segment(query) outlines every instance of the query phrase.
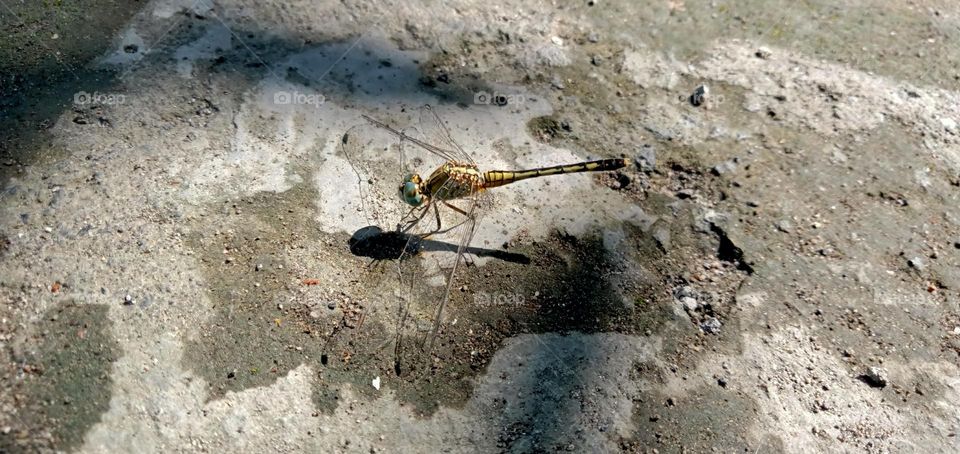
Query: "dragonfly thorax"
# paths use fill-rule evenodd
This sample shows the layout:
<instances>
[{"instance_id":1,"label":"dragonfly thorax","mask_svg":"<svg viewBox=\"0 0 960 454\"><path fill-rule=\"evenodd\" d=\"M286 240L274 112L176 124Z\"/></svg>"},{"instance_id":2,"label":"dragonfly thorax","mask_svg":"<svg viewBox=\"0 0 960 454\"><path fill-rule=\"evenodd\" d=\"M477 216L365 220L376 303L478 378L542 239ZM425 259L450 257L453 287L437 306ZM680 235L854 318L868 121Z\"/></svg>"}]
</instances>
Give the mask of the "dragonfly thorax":
<instances>
[{"instance_id":1,"label":"dragonfly thorax","mask_svg":"<svg viewBox=\"0 0 960 454\"><path fill-rule=\"evenodd\" d=\"M406 203L415 207L420 206L429 199L435 199L443 201L467 197L483 189L485 179L474 164L455 161L449 161L438 167L425 181L417 174L407 174L399 188L399 197Z\"/></svg>"},{"instance_id":2,"label":"dragonfly thorax","mask_svg":"<svg viewBox=\"0 0 960 454\"><path fill-rule=\"evenodd\" d=\"M399 188L399 196L404 202L412 206L417 207L423 203L425 198L421 187L422 183L421 177L417 174L407 174Z\"/></svg>"}]
</instances>

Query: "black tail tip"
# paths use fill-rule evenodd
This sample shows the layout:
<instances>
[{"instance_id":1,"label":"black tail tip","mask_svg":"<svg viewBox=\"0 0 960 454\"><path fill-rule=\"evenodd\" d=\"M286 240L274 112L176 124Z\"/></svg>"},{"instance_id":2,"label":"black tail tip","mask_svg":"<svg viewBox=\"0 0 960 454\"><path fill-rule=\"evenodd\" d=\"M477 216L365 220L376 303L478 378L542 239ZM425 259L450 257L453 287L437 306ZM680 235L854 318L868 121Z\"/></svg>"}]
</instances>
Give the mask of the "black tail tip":
<instances>
[{"instance_id":1,"label":"black tail tip","mask_svg":"<svg viewBox=\"0 0 960 454\"><path fill-rule=\"evenodd\" d=\"M617 159L611 159L607 161L606 167L610 170L616 170L630 166L630 160L626 158L619 158Z\"/></svg>"}]
</instances>

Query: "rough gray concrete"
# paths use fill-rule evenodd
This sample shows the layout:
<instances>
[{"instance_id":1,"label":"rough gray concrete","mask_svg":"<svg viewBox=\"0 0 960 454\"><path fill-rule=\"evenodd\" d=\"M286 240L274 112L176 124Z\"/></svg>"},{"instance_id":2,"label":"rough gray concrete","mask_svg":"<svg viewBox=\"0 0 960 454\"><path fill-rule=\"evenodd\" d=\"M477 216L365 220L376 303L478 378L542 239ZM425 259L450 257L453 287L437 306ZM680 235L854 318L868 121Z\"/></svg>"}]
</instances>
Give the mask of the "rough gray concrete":
<instances>
[{"instance_id":1,"label":"rough gray concrete","mask_svg":"<svg viewBox=\"0 0 960 454\"><path fill-rule=\"evenodd\" d=\"M8 37L3 43L0 251L1 451L162 452L622 451L631 452L953 452L960 448L960 68L960 7L950 1L755 1L427 2L423 4L157 0L133 7L0 4ZM403 261L384 247L359 252L352 241L369 226L392 229L404 212L393 194L403 172L397 141L360 118L369 114L427 140L440 141L439 130L423 120L424 105L432 105L455 139L483 169L513 169L624 155L638 164L619 172L537 179L490 191L466 264L458 268L435 347L423 350L459 236L433 237ZM440 162L405 145L409 165L426 174ZM480 93L504 95L507 105L477 103ZM698 86L707 86L705 99L690 102ZM29 82L13 73L44 76Z\"/></svg>"}]
</instances>

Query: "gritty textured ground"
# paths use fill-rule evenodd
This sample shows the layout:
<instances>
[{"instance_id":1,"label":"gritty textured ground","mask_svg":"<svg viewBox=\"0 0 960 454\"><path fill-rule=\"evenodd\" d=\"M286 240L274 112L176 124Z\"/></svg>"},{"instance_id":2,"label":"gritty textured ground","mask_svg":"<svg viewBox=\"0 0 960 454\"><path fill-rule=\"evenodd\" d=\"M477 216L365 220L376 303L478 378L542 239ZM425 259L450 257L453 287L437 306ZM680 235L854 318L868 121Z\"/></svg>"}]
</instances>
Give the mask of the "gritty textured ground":
<instances>
[{"instance_id":1,"label":"gritty textured ground","mask_svg":"<svg viewBox=\"0 0 960 454\"><path fill-rule=\"evenodd\" d=\"M752 1L428 2L416 5L370 2L156 0L148 2L0 2L0 109L0 452L262 452L558 451L629 452L955 452L960 446L960 20L955 1ZM440 130L423 121L428 104L483 169L523 168L622 156L635 164L619 172L538 179L491 191L465 265L457 271L435 347L423 350L458 236L442 235L422 242L419 253L398 262L389 242L357 243L372 226L390 230L403 214L393 195L402 172L397 141L361 120L365 113L434 141ZM437 164L427 155L407 161L423 173ZM708 86L706 98L690 101L698 86Z\"/></svg>"}]
</instances>

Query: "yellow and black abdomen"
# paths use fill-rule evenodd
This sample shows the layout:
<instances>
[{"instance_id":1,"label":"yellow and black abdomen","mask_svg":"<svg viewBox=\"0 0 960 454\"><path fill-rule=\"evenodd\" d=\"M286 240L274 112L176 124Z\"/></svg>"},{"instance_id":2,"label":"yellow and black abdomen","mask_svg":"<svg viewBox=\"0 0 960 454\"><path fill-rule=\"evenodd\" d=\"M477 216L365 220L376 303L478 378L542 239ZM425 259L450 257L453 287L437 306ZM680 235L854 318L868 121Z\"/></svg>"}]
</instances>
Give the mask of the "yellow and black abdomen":
<instances>
[{"instance_id":1,"label":"yellow and black abdomen","mask_svg":"<svg viewBox=\"0 0 960 454\"><path fill-rule=\"evenodd\" d=\"M483 188L493 188L526 179L544 176L571 173L618 170L628 165L629 161L625 159L604 159L573 164L518 171L502 171L496 170L483 173Z\"/></svg>"}]
</instances>

